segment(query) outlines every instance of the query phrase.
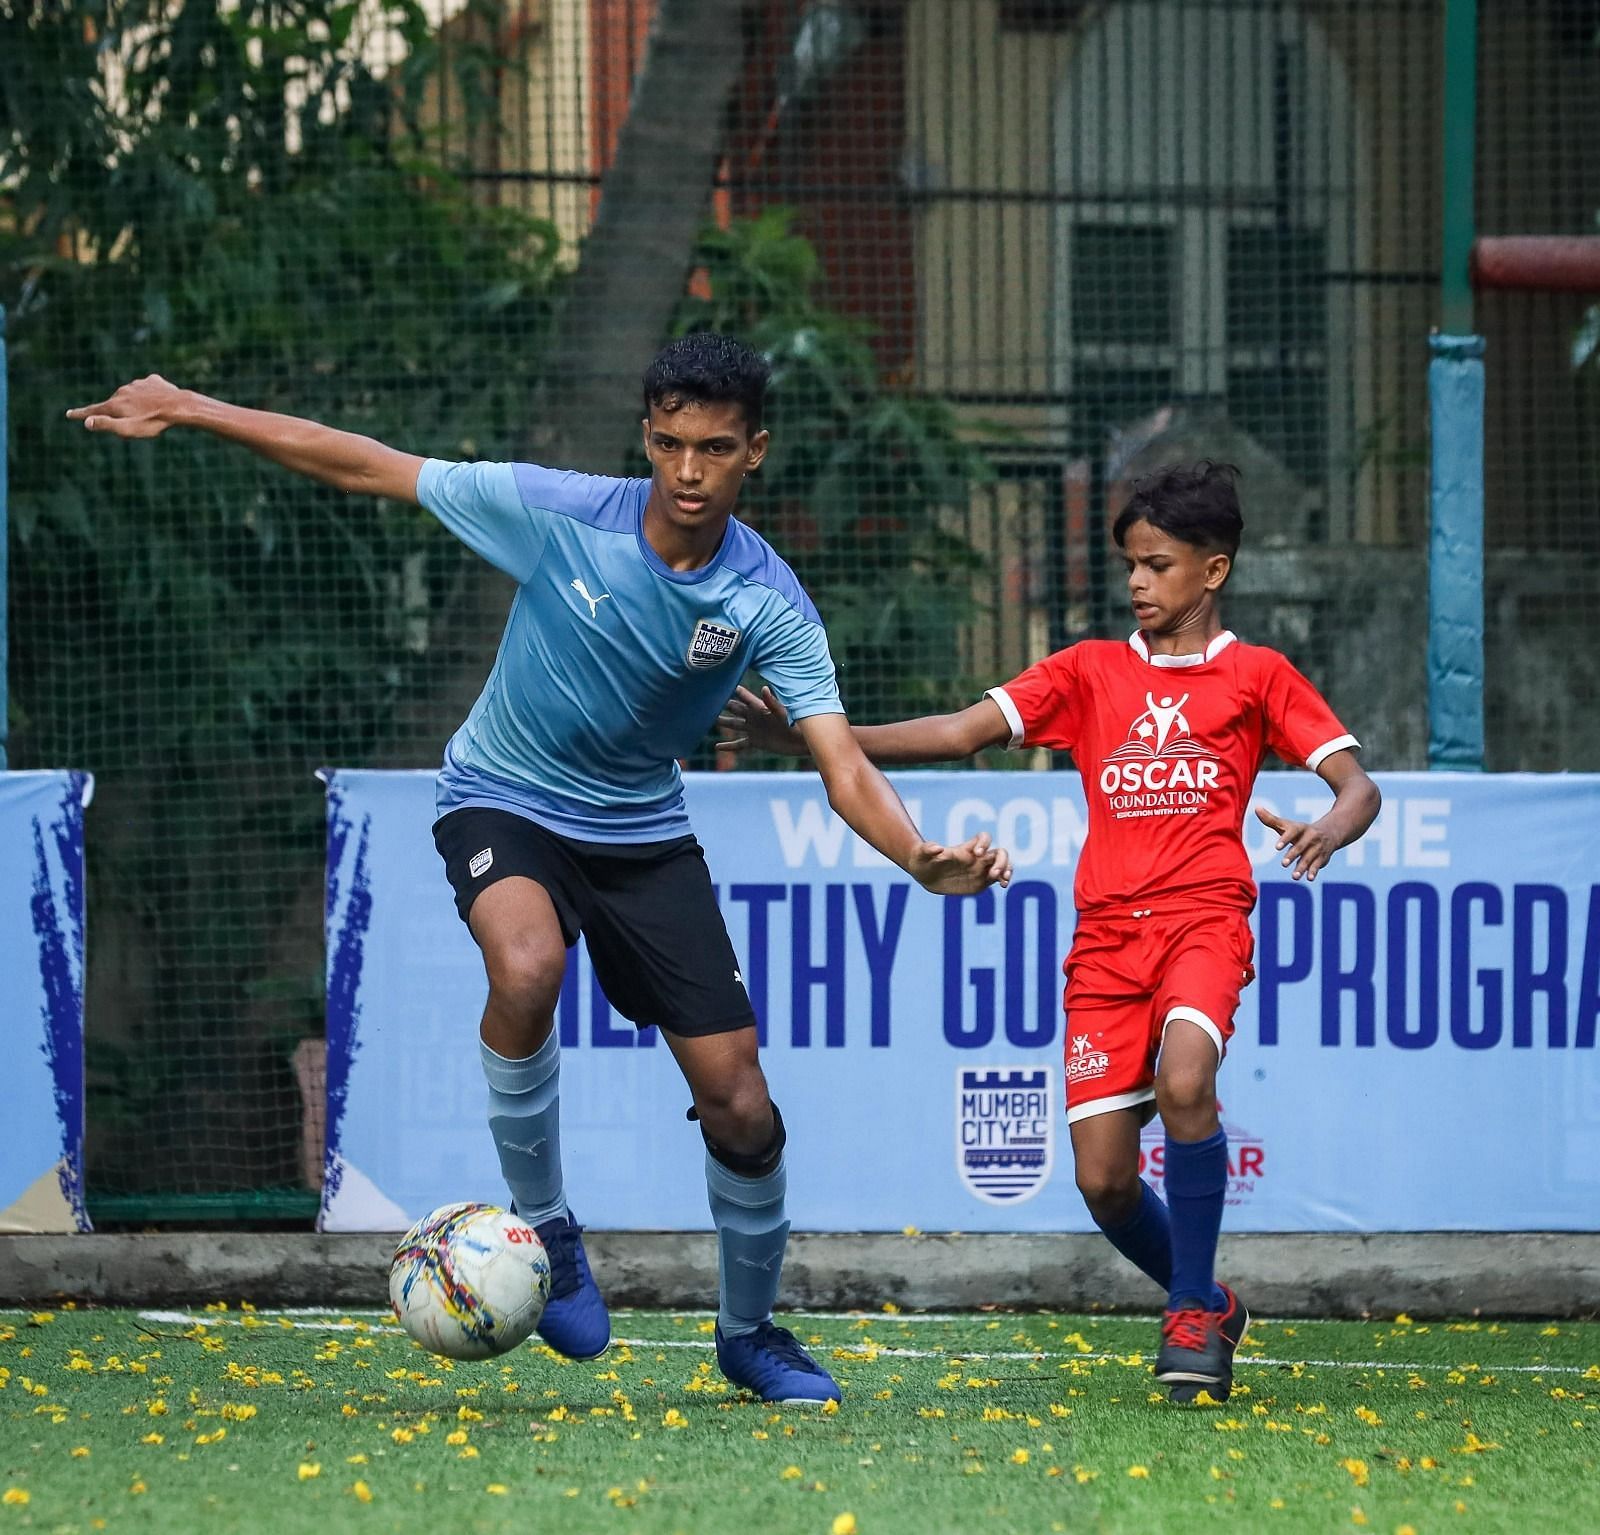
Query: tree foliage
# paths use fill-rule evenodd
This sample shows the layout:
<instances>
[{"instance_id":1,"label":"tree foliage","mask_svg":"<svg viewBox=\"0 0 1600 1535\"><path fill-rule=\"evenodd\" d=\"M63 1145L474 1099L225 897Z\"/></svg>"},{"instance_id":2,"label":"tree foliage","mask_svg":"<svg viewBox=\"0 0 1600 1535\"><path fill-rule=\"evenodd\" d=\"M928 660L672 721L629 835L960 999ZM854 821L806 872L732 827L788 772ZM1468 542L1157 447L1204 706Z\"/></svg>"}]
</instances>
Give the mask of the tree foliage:
<instances>
[{"instance_id":1,"label":"tree foliage","mask_svg":"<svg viewBox=\"0 0 1600 1535\"><path fill-rule=\"evenodd\" d=\"M443 742L418 700L440 697L445 677L486 675L504 608L489 609L473 556L416 509L343 498L195 433L130 444L88 437L62 414L150 371L241 403L307 416L443 457L511 457L526 433L563 277L552 227L492 204L450 165L425 120L426 93L444 70L468 118L495 110L484 73L505 61L471 31L448 46L410 2L385 8L406 49L394 68L378 69L358 33L360 6L326 0L0 1L0 300L8 309L11 370L11 741L13 766L84 766L99 777L90 830L91 1186L204 1190L294 1181L300 1111L287 1059L295 1039L320 1033L322 801L310 774L322 764L433 765ZM774 453L750 510L818 593L855 707L894 714L936 699L951 676L970 555L936 514L980 468L939 407L882 386L863 335L817 300L816 255L776 215L702 239L712 298L685 302L676 325L736 328L775 356ZM633 399L618 402L619 444L633 435ZM473 13L492 26L495 0L474 0Z\"/></svg>"},{"instance_id":2,"label":"tree foliage","mask_svg":"<svg viewBox=\"0 0 1600 1535\"><path fill-rule=\"evenodd\" d=\"M196 1150L180 1121L212 1088L263 1091L248 1029L313 1031L321 1025L314 911L285 951L283 908L320 858L321 802L309 774L324 762L435 761L440 742L401 738L406 705L453 643L448 619L472 557L415 509L349 501L196 434L131 445L85 437L62 413L148 371L245 403L321 419L425 452L468 457L515 440L548 322L557 242L549 226L478 202L433 158L416 109L423 81L413 72L379 78L351 37L357 6L318 0L248 0L232 10L192 0L163 7L45 3L8 13L0 61L0 299L10 312L13 763L80 766L100 775L90 899L99 965L91 970L91 1073L136 1120L167 1125L166 1175L173 1183L260 1178L262 1166L172 1170ZM264 1009L261 992L294 993L294 1005ZM293 1094L275 1046L276 1092Z\"/></svg>"}]
</instances>

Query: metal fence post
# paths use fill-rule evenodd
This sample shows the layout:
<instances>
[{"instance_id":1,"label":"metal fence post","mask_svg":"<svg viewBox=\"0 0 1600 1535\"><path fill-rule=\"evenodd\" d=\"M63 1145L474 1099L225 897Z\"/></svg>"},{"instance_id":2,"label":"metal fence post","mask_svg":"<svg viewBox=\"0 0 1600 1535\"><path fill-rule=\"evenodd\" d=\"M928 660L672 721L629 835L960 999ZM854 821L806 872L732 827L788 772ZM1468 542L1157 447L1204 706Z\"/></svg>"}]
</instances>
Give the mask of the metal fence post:
<instances>
[{"instance_id":1,"label":"metal fence post","mask_svg":"<svg viewBox=\"0 0 1600 1535\"><path fill-rule=\"evenodd\" d=\"M1483 559L1484 555L1484 341L1475 332L1471 258L1475 228L1478 0L1444 0L1443 59L1440 312L1442 332L1430 337L1430 418L1428 706L1430 768L1482 771L1484 763Z\"/></svg>"},{"instance_id":2,"label":"metal fence post","mask_svg":"<svg viewBox=\"0 0 1600 1535\"><path fill-rule=\"evenodd\" d=\"M1452 335L1470 335L1475 329L1470 266L1475 227L1475 187L1477 100L1478 0L1446 0L1444 26L1442 151L1441 330Z\"/></svg>"}]
</instances>

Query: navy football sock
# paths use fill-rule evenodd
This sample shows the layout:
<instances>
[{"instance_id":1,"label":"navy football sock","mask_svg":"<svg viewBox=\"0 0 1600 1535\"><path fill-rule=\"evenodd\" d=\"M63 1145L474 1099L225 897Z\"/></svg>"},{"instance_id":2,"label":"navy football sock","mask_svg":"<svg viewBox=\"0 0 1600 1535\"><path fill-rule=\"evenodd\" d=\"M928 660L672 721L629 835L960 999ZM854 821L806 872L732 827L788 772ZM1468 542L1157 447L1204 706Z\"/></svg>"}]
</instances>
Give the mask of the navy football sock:
<instances>
[{"instance_id":1,"label":"navy football sock","mask_svg":"<svg viewBox=\"0 0 1600 1535\"><path fill-rule=\"evenodd\" d=\"M725 1337L753 1332L771 1316L778 1292L789 1227L785 1214L786 1172L780 1156L776 1166L762 1176L745 1177L730 1170L707 1151L705 1169L710 1207L718 1234L720 1282L718 1323Z\"/></svg>"},{"instance_id":2,"label":"navy football sock","mask_svg":"<svg viewBox=\"0 0 1600 1535\"><path fill-rule=\"evenodd\" d=\"M1149 1184L1141 1180L1141 1196L1137 1210L1129 1219L1114 1226L1097 1221L1103 1233L1116 1249L1164 1290L1170 1289L1172 1269L1172 1233L1168 1209Z\"/></svg>"},{"instance_id":3,"label":"navy football sock","mask_svg":"<svg viewBox=\"0 0 1600 1535\"><path fill-rule=\"evenodd\" d=\"M1214 1278L1215 1255L1227 1184L1227 1137L1221 1128L1212 1136L1200 1142L1180 1142L1167 1135L1165 1143L1165 1186L1171 1221L1172 1269L1169 1284L1169 1303L1198 1298L1214 1310L1221 1310L1227 1303Z\"/></svg>"},{"instance_id":4,"label":"navy football sock","mask_svg":"<svg viewBox=\"0 0 1600 1535\"><path fill-rule=\"evenodd\" d=\"M566 1213L559 1139L559 1082L560 1044L555 1030L532 1056L511 1061L480 1042L481 1061L489 1090L489 1125L518 1214L532 1226Z\"/></svg>"}]
</instances>

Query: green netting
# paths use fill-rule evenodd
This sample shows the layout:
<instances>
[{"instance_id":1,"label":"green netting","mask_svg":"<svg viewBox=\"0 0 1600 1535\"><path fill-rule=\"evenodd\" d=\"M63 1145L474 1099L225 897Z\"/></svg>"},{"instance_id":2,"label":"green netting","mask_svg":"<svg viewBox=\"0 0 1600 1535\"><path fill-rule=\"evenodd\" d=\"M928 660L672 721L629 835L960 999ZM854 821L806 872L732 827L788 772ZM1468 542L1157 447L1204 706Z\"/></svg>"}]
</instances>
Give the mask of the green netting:
<instances>
[{"instance_id":1,"label":"green netting","mask_svg":"<svg viewBox=\"0 0 1600 1535\"><path fill-rule=\"evenodd\" d=\"M1600 768L1600 663L1591 640L1587 593L1600 592L1600 295L1517 293L1480 294L1477 323L1487 342L1486 471L1486 719L1490 768L1539 770ZM1600 232L1600 8L1593 4L1520 4L1513 0L1484 0L1480 7L1479 228L1484 235L1582 235Z\"/></svg>"},{"instance_id":2,"label":"green netting","mask_svg":"<svg viewBox=\"0 0 1600 1535\"><path fill-rule=\"evenodd\" d=\"M336 497L196 436L124 446L70 432L60 413L149 370L239 402L303 414L446 457L531 457L603 470L634 464L637 374L665 334L702 323L738 330L774 355L773 450L746 511L799 569L828 621L848 705L863 721L963 703L1056 645L1129 627L1105 530L1132 476L1168 458L1214 456L1243 466L1248 546L1229 593L1232 626L1292 654L1365 738L1375 767L1421 767L1425 751L1425 338L1437 304L1439 0L658 0L522 0L336 3L331 0L0 0L0 288L12 337L11 762L91 768L90 1184L111 1211L168 1209L126 1200L309 1187L319 1176L322 801L312 774L321 764L431 766L487 671L506 603L503 584L419 512ZM1482 181L1503 225L1581 226L1595 207L1592 55L1536 31L1584 6L1484 4L1486 51ZM1571 379L1571 305L1551 310L1539 353L1493 377L1492 522L1501 570L1535 547L1594 558L1594 416ZM1598 716L1590 683L1548 747L1496 688L1495 765L1567 762ZM1504 658L1551 588L1535 580L1511 608L1490 606ZM1488 312L1492 369L1527 322ZM1554 626L1544 672L1553 696L1573 655Z\"/></svg>"}]
</instances>

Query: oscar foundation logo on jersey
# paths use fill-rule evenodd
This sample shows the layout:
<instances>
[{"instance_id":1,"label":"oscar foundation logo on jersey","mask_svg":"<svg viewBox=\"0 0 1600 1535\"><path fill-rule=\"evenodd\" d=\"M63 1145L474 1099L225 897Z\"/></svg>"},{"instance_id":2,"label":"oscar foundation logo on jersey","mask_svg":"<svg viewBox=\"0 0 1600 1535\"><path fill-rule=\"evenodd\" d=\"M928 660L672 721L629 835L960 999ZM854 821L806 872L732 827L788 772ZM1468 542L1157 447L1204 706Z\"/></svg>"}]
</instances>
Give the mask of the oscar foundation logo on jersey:
<instances>
[{"instance_id":1,"label":"oscar foundation logo on jersey","mask_svg":"<svg viewBox=\"0 0 1600 1535\"><path fill-rule=\"evenodd\" d=\"M711 668L724 662L733 654L742 631L707 619L701 619L697 623L691 637L687 652L688 665L695 668Z\"/></svg>"},{"instance_id":2,"label":"oscar foundation logo on jersey","mask_svg":"<svg viewBox=\"0 0 1600 1535\"><path fill-rule=\"evenodd\" d=\"M1217 754L1194 738L1183 710L1191 695L1157 697L1147 691L1144 711L1133 720L1126 741L1104 757L1098 782L1117 818L1198 813L1209 801L1209 791L1217 787L1219 767Z\"/></svg>"},{"instance_id":3,"label":"oscar foundation logo on jersey","mask_svg":"<svg viewBox=\"0 0 1600 1535\"><path fill-rule=\"evenodd\" d=\"M1014 1205L1034 1196L1048 1179L1053 1163L1054 1123L1050 1067L958 1067L956 1089L956 1151L958 1172L965 1187L980 1200L994 1205Z\"/></svg>"},{"instance_id":4,"label":"oscar foundation logo on jersey","mask_svg":"<svg viewBox=\"0 0 1600 1535\"><path fill-rule=\"evenodd\" d=\"M1258 1184L1266 1175L1266 1146L1263 1137L1222 1118L1222 1126L1227 1136L1228 1175L1225 1199L1228 1205L1237 1206L1248 1202L1256 1191ZM1141 1134L1139 1165L1140 1174L1164 1197L1164 1132L1160 1119L1156 1117ZM1219 1101L1218 1112L1222 1117L1222 1106Z\"/></svg>"},{"instance_id":5,"label":"oscar foundation logo on jersey","mask_svg":"<svg viewBox=\"0 0 1600 1535\"><path fill-rule=\"evenodd\" d=\"M1092 1081L1104 1076L1109 1068L1110 1060L1106 1053L1094 1047L1088 1035L1074 1035L1066 1053L1066 1073L1069 1084Z\"/></svg>"}]
</instances>

